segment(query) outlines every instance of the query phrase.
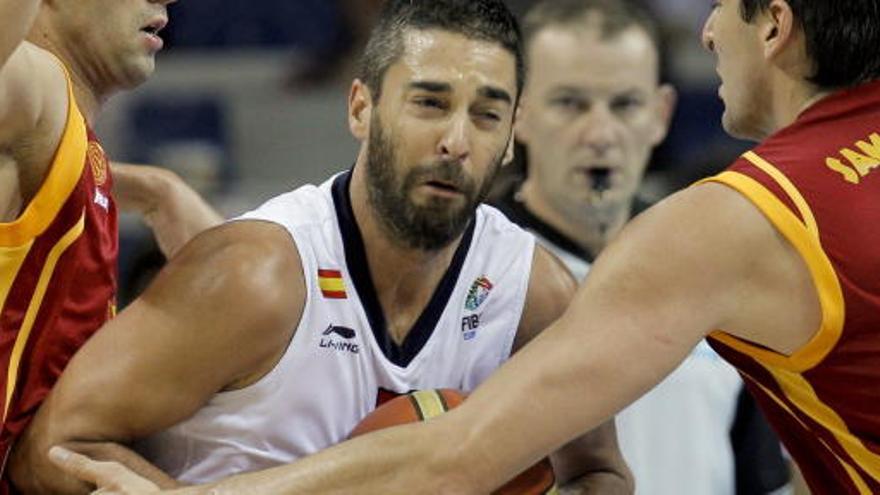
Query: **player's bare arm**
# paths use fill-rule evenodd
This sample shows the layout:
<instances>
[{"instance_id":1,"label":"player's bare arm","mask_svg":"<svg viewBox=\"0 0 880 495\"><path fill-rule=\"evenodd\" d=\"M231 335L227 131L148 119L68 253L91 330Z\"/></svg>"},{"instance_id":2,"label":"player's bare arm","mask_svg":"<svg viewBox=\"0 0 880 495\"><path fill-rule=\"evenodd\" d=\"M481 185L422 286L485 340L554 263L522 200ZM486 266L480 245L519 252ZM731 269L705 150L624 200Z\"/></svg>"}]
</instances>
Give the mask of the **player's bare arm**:
<instances>
[{"instance_id":1,"label":"player's bare arm","mask_svg":"<svg viewBox=\"0 0 880 495\"><path fill-rule=\"evenodd\" d=\"M590 430L668 374L706 334L718 328L784 353L791 353L809 340L819 326L819 310L814 286L800 257L751 203L726 186L711 184L692 188L670 198L632 222L601 257L565 315L506 364L459 407L430 422L382 430L333 447L291 465L235 477L210 485L189 488L175 493L210 493L214 495L252 492L343 494L355 486L362 495L401 492L418 485L428 494L485 494L583 431ZM408 461L415 458L427 460L416 465Z\"/></svg>"},{"instance_id":2,"label":"player's bare arm","mask_svg":"<svg viewBox=\"0 0 880 495\"><path fill-rule=\"evenodd\" d=\"M15 482L27 493L87 493L90 487L62 474L47 459L50 446L74 442L123 444L166 428L192 415L217 393L250 385L272 369L286 347L304 306L305 280L289 276L301 272L299 256L291 246L288 233L273 224L251 221L230 223L199 235L170 262L143 296L107 324L78 352L17 446L10 468Z\"/></svg>"},{"instance_id":3,"label":"player's bare arm","mask_svg":"<svg viewBox=\"0 0 880 495\"><path fill-rule=\"evenodd\" d=\"M788 355L807 342L819 326L818 302L813 284L800 257L753 205L733 190L719 185L703 185L679 193L633 222L603 254L565 316L479 388L466 403L425 434L448 434L466 422L471 430L457 455L471 456L452 465L474 465L466 491L481 492L492 488L504 477L575 435L596 425L666 376L704 335L719 328ZM486 442L493 442L493 452L504 452L496 457L485 455ZM545 411L562 411L549 417ZM524 402L535 406L522 408Z\"/></svg>"},{"instance_id":4,"label":"player's bare arm","mask_svg":"<svg viewBox=\"0 0 880 495\"><path fill-rule=\"evenodd\" d=\"M177 175L169 170L151 166L113 163L114 195L121 210L139 213L153 231L160 249L166 257L170 258L197 234L221 223L223 219L219 213Z\"/></svg>"},{"instance_id":5,"label":"player's bare arm","mask_svg":"<svg viewBox=\"0 0 880 495\"><path fill-rule=\"evenodd\" d=\"M618 446L615 424L612 418L558 450L551 457L558 484L564 494L632 494L633 486L632 476ZM565 266L551 253L541 246L536 246L523 317L514 344L514 352L518 351L564 313L577 289L577 283Z\"/></svg>"}]
</instances>

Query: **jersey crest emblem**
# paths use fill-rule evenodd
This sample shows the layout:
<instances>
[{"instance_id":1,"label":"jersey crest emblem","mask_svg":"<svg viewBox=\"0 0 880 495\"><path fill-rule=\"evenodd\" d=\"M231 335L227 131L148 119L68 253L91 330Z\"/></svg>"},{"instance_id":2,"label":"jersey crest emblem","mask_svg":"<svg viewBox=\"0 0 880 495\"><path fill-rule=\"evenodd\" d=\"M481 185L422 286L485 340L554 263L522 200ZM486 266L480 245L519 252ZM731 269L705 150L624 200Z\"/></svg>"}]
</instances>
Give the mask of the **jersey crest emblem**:
<instances>
[{"instance_id":1,"label":"jersey crest emblem","mask_svg":"<svg viewBox=\"0 0 880 495\"><path fill-rule=\"evenodd\" d=\"M107 157L103 149L100 144L94 141L88 141L87 158L92 171L96 187L97 186L102 186L106 183L108 175L108 168L109 166Z\"/></svg>"},{"instance_id":2,"label":"jersey crest emblem","mask_svg":"<svg viewBox=\"0 0 880 495\"><path fill-rule=\"evenodd\" d=\"M465 304L465 308L470 311L474 311L479 308L479 307L489 295L493 287L492 283L485 275L476 279L471 286L468 292Z\"/></svg>"}]
</instances>

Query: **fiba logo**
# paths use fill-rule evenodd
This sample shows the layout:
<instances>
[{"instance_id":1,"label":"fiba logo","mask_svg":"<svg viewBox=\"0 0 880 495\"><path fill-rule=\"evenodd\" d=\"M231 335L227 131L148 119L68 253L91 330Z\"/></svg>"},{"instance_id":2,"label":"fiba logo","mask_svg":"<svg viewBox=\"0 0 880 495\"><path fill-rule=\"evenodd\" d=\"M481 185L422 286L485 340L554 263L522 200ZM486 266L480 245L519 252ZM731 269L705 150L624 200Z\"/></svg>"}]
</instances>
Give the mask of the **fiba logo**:
<instances>
[{"instance_id":1,"label":"fiba logo","mask_svg":"<svg viewBox=\"0 0 880 495\"><path fill-rule=\"evenodd\" d=\"M492 282L484 275L476 279L471 286L468 292L465 303L465 308L470 311L476 311L489 295L494 286Z\"/></svg>"}]
</instances>

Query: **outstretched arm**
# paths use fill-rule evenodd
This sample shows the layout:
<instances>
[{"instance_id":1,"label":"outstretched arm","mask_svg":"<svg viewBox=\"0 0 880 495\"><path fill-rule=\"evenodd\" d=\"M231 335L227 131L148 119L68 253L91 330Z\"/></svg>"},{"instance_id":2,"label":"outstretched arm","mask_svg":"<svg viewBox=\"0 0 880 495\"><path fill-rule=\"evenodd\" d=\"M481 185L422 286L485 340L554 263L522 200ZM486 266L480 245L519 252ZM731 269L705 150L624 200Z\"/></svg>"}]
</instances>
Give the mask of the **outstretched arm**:
<instances>
[{"instance_id":1,"label":"outstretched arm","mask_svg":"<svg viewBox=\"0 0 880 495\"><path fill-rule=\"evenodd\" d=\"M88 488L63 475L46 459L50 446L68 442L123 443L158 432L190 416L218 391L240 388L257 380L273 367L287 345L301 313L305 290L299 258L287 232L273 224L253 221L234 222L202 234L173 259L144 294L94 335L72 360L15 449L10 468L13 481L27 493L79 493Z\"/></svg>"},{"instance_id":2,"label":"outstretched arm","mask_svg":"<svg viewBox=\"0 0 880 495\"><path fill-rule=\"evenodd\" d=\"M635 219L602 255L565 315L497 371L460 406L431 421L377 431L333 447L288 466L231 478L215 484L174 491L178 494L209 493L213 495L251 493L344 494L356 487L358 494L404 493L416 485L424 494L486 494L583 431L594 428L664 378L705 334L717 328L789 355L808 341L819 327L820 313L815 289L805 266L795 251L749 201L727 187L709 183L679 193Z\"/></svg>"},{"instance_id":3,"label":"outstretched arm","mask_svg":"<svg viewBox=\"0 0 880 495\"><path fill-rule=\"evenodd\" d=\"M114 176L114 195L121 209L138 213L153 231L162 252L169 259L192 238L199 233L220 224L223 220L222 216L177 175L168 170L153 166L113 163L112 168Z\"/></svg>"}]
</instances>

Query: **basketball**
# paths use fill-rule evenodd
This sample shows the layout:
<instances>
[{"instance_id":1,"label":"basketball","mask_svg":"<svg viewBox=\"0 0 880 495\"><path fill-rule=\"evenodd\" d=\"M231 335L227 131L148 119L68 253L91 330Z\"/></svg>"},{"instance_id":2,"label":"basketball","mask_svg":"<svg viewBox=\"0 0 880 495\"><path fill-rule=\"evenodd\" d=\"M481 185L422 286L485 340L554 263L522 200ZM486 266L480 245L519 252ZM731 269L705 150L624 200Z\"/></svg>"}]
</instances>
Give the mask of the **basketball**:
<instances>
[{"instance_id":1,"label":"basketball","mask_svg":"<svg viewBox=\"0 0 880 495\"><path fill-rule=\"evenodd\" d=\"M361 421L350 434L351 438L373 431L392 426L429 419L459 405L467 396L460 391L449 389L438 389L436 390L424 390L397 397L383 404ZM494 495L552 495L558 493L555 483L555 477L549 459L545 458L494 492Z\"/></svg>"}]
</instances>

